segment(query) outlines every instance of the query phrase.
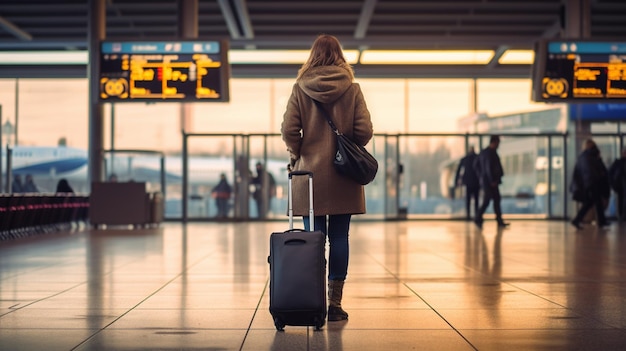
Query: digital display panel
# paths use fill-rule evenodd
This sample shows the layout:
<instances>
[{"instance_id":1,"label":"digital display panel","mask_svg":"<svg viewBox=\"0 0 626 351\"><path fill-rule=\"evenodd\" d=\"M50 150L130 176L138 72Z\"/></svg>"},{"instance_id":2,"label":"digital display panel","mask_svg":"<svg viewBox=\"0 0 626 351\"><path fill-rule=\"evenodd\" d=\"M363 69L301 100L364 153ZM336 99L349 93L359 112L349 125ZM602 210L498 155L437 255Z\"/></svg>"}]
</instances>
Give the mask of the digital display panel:
<instances>
[{"instance_id":1,"label":"digital display panel","mask_svg":"<svg viewBox=\"0 0 626 351\"><path fill-rule=\"evenodd\" d=\"M617 101L626 102L626 42L613 42L560 40L558 41L543 41L538 43L535 52L535 61L533 67L533 101L556 102Z\"/></svg>"},{"instance_id":2,"label":"digital display panel","mask_svg":"<svg viewBox=\"0 0 626 351\"><path fill-rule=\"evenodd\" d=\"M229 66L227 57L228 45L225 40L219 41L198 41L128 42L102 42L101 47L99 94L101 102L168 101L172 102L229 101Z\"/></svg>"}]
</instances>

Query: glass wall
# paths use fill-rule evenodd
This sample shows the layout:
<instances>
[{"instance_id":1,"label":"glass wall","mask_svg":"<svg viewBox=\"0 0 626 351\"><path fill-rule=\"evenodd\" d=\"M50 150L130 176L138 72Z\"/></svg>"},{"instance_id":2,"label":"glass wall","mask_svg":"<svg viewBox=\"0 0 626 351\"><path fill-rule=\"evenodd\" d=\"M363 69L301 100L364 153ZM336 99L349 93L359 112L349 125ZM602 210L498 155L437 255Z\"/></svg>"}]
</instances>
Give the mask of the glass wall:
<instances>
[{"instance_id":1,"label":"glass wall","mask_svg":"<svg viewBox=\"0 0 626 351\"><path fill-rule=\"evenodd\" d=\"M293 79L231 79L231 101L227 103L192 103L186 121L180 120L181 108L179 103L119 103L114 106L105 103L105 140L109 148L113 132L114 148L135 148L156 149L167 153L180 151L182 142L181 131L184 125L187 132L198 133L279 133L285 107L294 83ZM467 115L478 111L492 116L509 113L546 109L552 106L530 102L530 80L477 80L477 92L476 111L473 106L473 81L468 79L361 79L360 83L373 119L376 133L444 133L467 132L458 128L458 120ZM83 149L88 147L88 130L87 79L0 79L0 104L3 108L2 124L18 125L18 146L55 146L60 143ZM114 130L111 122L114 118Z\"/></svg>"},{"instance_id":2,"label":"glass wall","mask_svg":"<svg viewBox=\"0 0 626 351\"><path fill-rule=\"evenodd\" d=\"M551 111L556 106L530 102L530 79L358 79L373 119L376 137L368 147L384 166L376 181L366 188L369 213L383 217L392 215L461 216L463 205L458 202L463 190L453 189L449 183L456 164L470 145L478 150L487 144L486 139L473 134L493 131L537 133L564 133L568 127L543 127L538 130L525 128L525 116L534 111ZM244 170L249 182L254 177L256 162L265 165L274 173L277 183L268 212L269 217L284 216L286 151L279 134L283 113L294 83L294 79L231 79L231 101L226 103L192 103L184 107L177 103L132 103L104 104L105 148L149 150L165 153L167 217L177 218L182 212L182 168L183 130L191 134L221 133L225 135L208 138L190 138L188 145L190 182L187 187L188 199L187 207L190 218L214 218L217 212L211 192L221 173L225 172L230 184L238 187L229 207L229 216L247 214L251 219L259 216L250 184L241 183ZM52 192L59 178L67 178L77 192L87 192L88 105L87 107L87 79L0 79L0 104L2 108L3 154L7 145L14 151L13 170L30 169L41 192ZM506 138L507 142L524 144L517 151L530 147L534 150L507 156L504 142L502 149L507 175L522 175L531 167L534 172L529 184L522 184L517 176L506 179L502 191L512 198L533 194L535 201L529 213L561 215L567 199L563 182L562 155L565 145L560 138L542 136L534 138ZM108 155L106 173L118 172L121 180L143 180L157 173L158 157L122 155ZM615 158L622 143L618 137L607 136L603 154L607 163ZM604 125L592 132L617 133L619 124ZM33 163L58 161L53 167L24 168ZM507 123L491 123L506 120L497 117L515 114L520 116L506 119ZM520 211L521 201L512 201L516 211ZM236 160L242 154L246 155L246 160ZM236 197L241 207L233 207ZM187 110L185 119L181 118L183 109ZM495 129L509 125L512 129ZM236 165L246 163L246 169Z\"/></svg>"}]
</instances>

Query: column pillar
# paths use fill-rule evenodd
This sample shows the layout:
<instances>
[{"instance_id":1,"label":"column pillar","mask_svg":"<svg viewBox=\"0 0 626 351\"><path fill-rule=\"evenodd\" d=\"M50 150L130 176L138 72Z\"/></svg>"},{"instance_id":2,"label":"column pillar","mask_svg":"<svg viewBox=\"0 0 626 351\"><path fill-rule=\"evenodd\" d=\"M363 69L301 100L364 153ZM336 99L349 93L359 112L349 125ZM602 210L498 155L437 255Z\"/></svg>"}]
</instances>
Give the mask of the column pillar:
<instances>
[{"instance_id":1,"label":"column pillar","mask_svg":"<svg viewBox=\"0 0 626 351\"><path fill-rule=\"evenodd\" d=\"M590 25L591 27L590 0L566 0L564 7L564 17L565 22L562 37L569 39L583 39L591 37ZM574 122L575 148L574 152L577 153L581 151L582 142L591 135L591 122L578 119ZM569 106L570 109L576 109L572 112L577 116L577 111L580 105L574 104Z\"/></svg>"},{"instance_id":2,"label":"column pillar","mask_svg":"<svg viewBox=\"0 0 626 351\"><path fill-rule=\"evenodd\" d=\"M89 121L88 179L89 187L92 182L98 182L104 179L103 167L104 161L103 148L104 150L104 121L103 117L104 113L102 103L99 102L99 82L100 60L100 42L105 39L106 33L106 0L89 0L89 16L88 49L89 53L88 74L88 84L89 94L88 99Z\"/></svg>"},{"instance_id":3,"label":"column pillar","mask_svg":"<svg viewBox=\"0 0 626 351\"><path fill-rule=\"evenodd\" d=\"M561 38L570 39L580 39L589 38L591 34L590 28L591 24L590 5L590 0L564 0L563 15L564 22ZM568 144L572 146L566 148L567 152L566 158L571 161L564 163L567 165L565 177L568 185L572 182L572 176L578 154L582 151L582 145L585 139L590 137L591 133L591 123L588 121L582 121L579 117L568 122L568 131L569 135L574 137L573 143ZM576 206L569 206L571 197L568 188L565 186L563 195L564 201L564 209L565 215L571 218L576 214ZM568 107L568 119L571 115L580 116L580 104L570 104Z\"/></svg>"},{"instance_id":4,"label":"column pillar","mask_svg":"<svg viewBox=\"0 0 626 351\"><path fill-rule=\"evenodd\" d=\"M192 115L191 105L187 103L180 103L180 121L183 147L182 162L182 173L183 177L182 192L182 218L183 222L187 222L188 212L188 166L187 143L185 135L190 124ZM198 0L179 0L179 14L178 19L179 35L181 39L197 39L198 35Z\"/></svg>"}]
</instances>

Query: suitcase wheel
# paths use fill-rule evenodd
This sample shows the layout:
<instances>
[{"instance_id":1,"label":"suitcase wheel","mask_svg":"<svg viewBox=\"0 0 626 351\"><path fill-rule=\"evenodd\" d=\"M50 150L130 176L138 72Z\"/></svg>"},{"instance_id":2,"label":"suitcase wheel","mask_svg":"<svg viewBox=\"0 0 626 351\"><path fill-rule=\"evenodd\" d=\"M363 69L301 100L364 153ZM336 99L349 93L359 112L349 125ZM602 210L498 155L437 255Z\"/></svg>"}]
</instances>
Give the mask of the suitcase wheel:
<instances>
[{"instance_id":1,"label":"suitcase wheel","mask_svg":"<svg viewBox=\"0 0 626 351\"><path fill-rule=\"evenodd\" d=\"M314 323L315 329L316 331L320 331L325 323L323 322L326 322L322 319L321 321L319 318L315 318Z\"/></svg>"},{"instance_id":2,"label":"suitcase wheel","mask_svg":"<svg viewBox=\"0 0 626 351\"><path fill-rule=\"evenodd\" d=\"M277 317L274 320L275 328L276 326L277 331L284 331L285 324Z\"/></svg>"}]
</instances>

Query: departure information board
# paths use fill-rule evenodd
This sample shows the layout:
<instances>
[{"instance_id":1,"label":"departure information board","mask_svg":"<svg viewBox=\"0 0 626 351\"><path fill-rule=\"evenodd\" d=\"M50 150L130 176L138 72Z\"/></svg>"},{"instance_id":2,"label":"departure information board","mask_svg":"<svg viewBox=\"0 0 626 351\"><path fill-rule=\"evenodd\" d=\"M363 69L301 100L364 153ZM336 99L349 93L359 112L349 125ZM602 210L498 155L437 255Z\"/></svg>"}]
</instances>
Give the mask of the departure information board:
<instances>
[{"instance_id":1,"label":"departure information board","mask_svg":"<svg viewBox=\"0 0 626 351\"><path fill-rule=\"evenodd\" d=\"M116 42L102 42L101 47L100 74L100 101L105 102L162 101L194 102L207 101L229 101L229 66L227 58L227 41L212 41Z\"/></svg>"},{"instance_id":2,"label":"departure information board","mask_svg":"<svg viewBox=\"0 0 626 351\"><path fill-rule=\"evenodd\" d=\"M626 42L608 42L561 40L559 41L544 41L539 43L535 51L535 62L533 68L533 101L558 102L617 101L626 102Z\"/></svg>"}]
</instances>

